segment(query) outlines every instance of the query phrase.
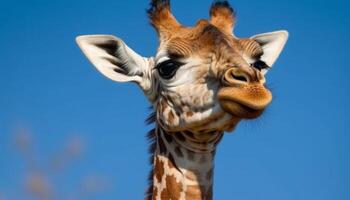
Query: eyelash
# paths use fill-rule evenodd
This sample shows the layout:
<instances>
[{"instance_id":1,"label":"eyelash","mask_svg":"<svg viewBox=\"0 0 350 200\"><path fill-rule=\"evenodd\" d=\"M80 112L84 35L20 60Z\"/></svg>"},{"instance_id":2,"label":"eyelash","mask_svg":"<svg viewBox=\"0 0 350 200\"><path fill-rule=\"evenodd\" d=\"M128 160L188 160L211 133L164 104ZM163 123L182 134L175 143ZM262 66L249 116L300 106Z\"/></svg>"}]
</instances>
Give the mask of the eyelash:
<instances>
[{"instance_id":1,"label":"eyelash","mask_svg":"<svg viewBox=\"0 0 350 200\"><path fill-rule=\"evenodd\" d=\"M162 62L156 66L156 68L159 74L163 79L167 79L168 80L174 77L177 71L183 64L179 62L171 60L167 60L167 61Z\"/></svg>"},{"instance_id":2,"label":"eyelash","mask_svg":"<svg viewBox=\"0 0 350 200\"><path fill-rule=\"evenodd\" d=\"M271 67L269 66L264 62L260 60L257 61L251 64L251 66L259 70L260 71L263 69L267 69Z\"/></svg>"}]
</instances>

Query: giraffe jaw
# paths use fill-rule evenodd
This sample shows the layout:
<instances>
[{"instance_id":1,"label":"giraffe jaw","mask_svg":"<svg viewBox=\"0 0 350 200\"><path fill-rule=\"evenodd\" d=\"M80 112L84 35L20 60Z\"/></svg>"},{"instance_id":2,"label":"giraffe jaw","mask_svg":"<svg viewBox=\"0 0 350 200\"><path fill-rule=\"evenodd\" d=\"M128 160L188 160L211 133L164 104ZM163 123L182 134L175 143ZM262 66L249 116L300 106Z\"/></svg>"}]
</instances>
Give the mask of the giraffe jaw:
<instances>
[{"instance_id":1,"label":"giraffe jaw","mask_svg":"<svg viewBox=\"0 0 350 200\"><path fill-rule=\"evenodd\" d=\"M224 111L234 116L245 119L253 119L259 117L272 100L272 95L270 91L260 84L251 84L253 85L248 85L237 87L225 87L220 89L218 93L218 98L221 106Z\"/></svg>"}]
</instances>

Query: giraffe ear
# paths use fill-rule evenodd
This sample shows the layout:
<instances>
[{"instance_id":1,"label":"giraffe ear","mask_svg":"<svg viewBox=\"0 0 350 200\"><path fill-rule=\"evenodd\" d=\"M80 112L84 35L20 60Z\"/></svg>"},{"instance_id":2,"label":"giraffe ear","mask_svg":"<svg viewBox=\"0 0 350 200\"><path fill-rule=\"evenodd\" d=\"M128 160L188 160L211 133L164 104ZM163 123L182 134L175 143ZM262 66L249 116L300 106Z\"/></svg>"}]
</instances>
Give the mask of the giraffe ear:
<instances>
[{"instance_id":1,"label":"giraffe ear","mask_svg":"<svg viewBox=\"0 0 350 200\"><path fill-rule=\"evenodd\" d=\"M143 80L143 74L145 74L145 71L149 69L149 59L145 58L141 56L136 53L125 44L122 40L111 35L84 35L76 38L77 43L83 52L86 56L96 68L100 72L105 76L110 79L114 81L121 82L127 82L131 81L141 84Z\"/></svg>"},{"instance_id":2,"label":"giraffe ear","mask_svg":"<svg viewBox=\"0 0 350 200\"><path fill-rule=\"evenodd\" d=\"M260 60L264 62L270 67L272 67L282 51L287 41L289 36L288 32L283 30L284 31L279 31L267 33L256 35L250 38L258 42L261 46L263 51L263 55L261 56ZM268 70L264 70L263 73L265 74Z\"/></svg>"}]
</instances>

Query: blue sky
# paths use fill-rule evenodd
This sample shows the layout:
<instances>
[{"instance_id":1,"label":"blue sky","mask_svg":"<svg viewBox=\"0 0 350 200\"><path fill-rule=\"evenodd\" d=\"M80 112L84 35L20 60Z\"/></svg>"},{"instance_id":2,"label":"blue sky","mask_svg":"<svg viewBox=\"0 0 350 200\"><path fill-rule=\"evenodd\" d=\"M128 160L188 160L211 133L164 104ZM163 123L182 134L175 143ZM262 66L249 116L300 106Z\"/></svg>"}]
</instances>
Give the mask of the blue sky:
<instances>
[{"instance_id":1,"label":"blue sky","mask_svg":"<svg viewBox=\"0 0 350 200\"><path fill-rule=\"evenodd\" d=\"M111 0L83 1L54 0L50 1L2 1L0 16L0 55L1 59L0 92L0 194L11 199L29 199L21 195L21 177L25 176L24 163L12 146L13 131L20 127L31 130L36 141L39 158L42 162L63 145L71 135L77 135L86 141L87 150L82 159L77 162L59 178L59 192L64 193L70 190L79 179L87 174L101 174L110 180L112 186L98 199L142 199L146 185L146 179L149 169L145 133L151 127L144 124L144 120L148 114L148 102L136 85L113 83L97 73L75 44L75 36L83 34L113 34L125 40L128 45L144 56L153 56L158 44L155 32L148 23L145 11L149 1L134 0L122 1ZM284 51L267 78L276 99L261 119L242 123L234 134L227 134L218 149L216 161L214 195L215 199L263 200L311 200L350 200L350 155L349 116L350 68L348 64L350 18L348 14L349 2L343 0L323 1L304 1L276 0L256 1L231 0L231 4L237 9L238 20L235 32L237 36L244 37L285 28L290 32L290 38ZM179 21L186 25L192 25L200 18L207 18L210 0L172 1L173 11Z\"/></svg>"}]
</instances>

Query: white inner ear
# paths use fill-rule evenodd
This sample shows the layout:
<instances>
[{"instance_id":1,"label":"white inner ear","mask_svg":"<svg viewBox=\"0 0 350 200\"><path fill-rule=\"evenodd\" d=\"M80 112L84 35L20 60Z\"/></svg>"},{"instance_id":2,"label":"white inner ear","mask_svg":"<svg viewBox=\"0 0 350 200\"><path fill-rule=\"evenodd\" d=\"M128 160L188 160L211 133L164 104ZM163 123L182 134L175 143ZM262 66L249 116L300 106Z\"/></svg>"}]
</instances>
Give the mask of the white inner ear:
<instances>
[{"instance_id":1,"label":"white inner ear","mask_svg":"<svg viewBox=\"0 0 350 200\"><path fill-rule=\"evenodd\" d=\"M142 79L142 75L148 68L149 63L147 58L142 57L136 53L125 44L122 40L111 35L87 35L85 36L79 36L76 40L83 52L100 73L110 79L119 82L125 82L132 81L136 82L141 83Z\"/></svg>"},{"instance_id":2,"label":"white inner ear","mask_svg":"<svg viewBox=\"0 0 350 200\"><path fill-rule=\"evenodd\" d=\"M262 47L264 53L263 53L260 60L265 62L268 66L272 67L282 51L288 39L289 35L287 31L275 31L277 32L273 32L256 35L250 38L258 42ZM263 71L264 75L267 71L266 69Z\"/></svg>"}]
</instances>

